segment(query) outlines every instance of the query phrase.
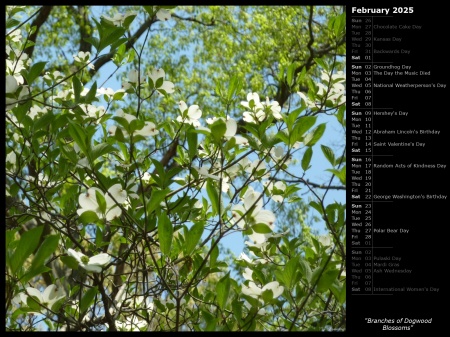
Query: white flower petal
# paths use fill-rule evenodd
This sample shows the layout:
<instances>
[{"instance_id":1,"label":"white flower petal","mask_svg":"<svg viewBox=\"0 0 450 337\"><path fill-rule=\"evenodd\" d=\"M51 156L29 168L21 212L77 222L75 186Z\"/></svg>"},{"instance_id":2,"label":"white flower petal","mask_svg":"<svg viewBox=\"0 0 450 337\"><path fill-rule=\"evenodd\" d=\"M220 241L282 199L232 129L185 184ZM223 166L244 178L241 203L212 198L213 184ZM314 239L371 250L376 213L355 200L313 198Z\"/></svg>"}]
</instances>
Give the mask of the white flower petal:
<instances>
[{"instance_id":1,"label":"white flower petal","mask_svg":"<svg viewBox=\"0 0 450 337\"><path fill-rule=\"evenodd\" d=\"M116 206L107 210L106 215L106 220L110 221L121 216L122 211L120 207Z\"/></svg>"},{"instance_id":2,"label":"white flower petal","mask_svg":"<svg viewBox=\"0 0 450 337\"><path fill-rule=\"evenodd\" d=\"M179 105L179 109L181 112L182 113L188 108L186 103L183 101L181 101L177 104Z\"/></svg>"},{"instance_id":3,"label":"white flower petal","mask_svg":"<svg viewBox=\"0 0 450 337\"><path fill-rule=\"evenodd\" d=\"M192 119L198 120L201 116L202 115L202 111L200 110L198 105L191 105L188 110L188 116Z\"/></svg>"},{"instance_id":4,"label":"white flower petal","mask_svg":"<svg viewBox=\"0 0 450 337\"><path fill-rule=\"evenodd\" d=\"M161 68L157 69L154 69L147 75L152 79L154 86L159 78L163 78L165 77L165 73L163 69Z\"/></svg>"},{"instance_id":5,"label":"white flower petal","mask_svg":"<svg viewBox=\"0 0 450 337\"><path fill-rule=\"evenodd\" d=\"M83 264L79 264L87 271L88 271L96 273L100 273L102 271L102 267L98 265Z\"/></svg>"},{"instance_id":6,"label":"white flower petal","mask_svg":"<svg viewBox=\"0 0 450 337\"><path fill-rule=\"evenodd\" d=\"M237 131L237 124L235 120L233 119L228 119L226 123L226 131L224 136L228 138L235 136L235 135Z\"/></svg>"},{"instance_id":7,"label":"white flower petal","mask_svg":"<svg viewBox=\"0 0 450 337\"><path fill-rule=\"evenodd\" d=\"M80 252L78 252L70 248L67 251L68 255L74 257L80 264L81 262L81 258L85 255Z\"/></svg>"},{"instance_id":8,"label":"white flower petal","mask_svg":"<svg viewBox=\"0 0 450 337\"><path fill-rule=\"evenodd\" d=\"M262 291L263 290L258 287L257 287L255 283L250 281L248 286L244 285L242 285L242 292L246 295L256 298L261 295Z\"/></svg>"},{"instance_id":9,"label":"white flower petal","mask_svg":"<svg viewBox=\"0 0 450 337\"><path fill-rule=\"evenodd\" d=\"M92 187L94 188L89 188L86 193L82 193L79 197L79 203L81 207L85 210L91 210L97 212L99 207L98 203L96 199L96 191L97 191L103 195L103 193L98 188Z\"/></svg>"},{"instance_id":10,"label":"white flower petal","mask_svg":"<svg viewBox=\"0 0 450 337\"><path fill-rule=\"evenodd\" d=\"M11 75L7 75L6 78L6 85L5 90L6 88L6 93L15 93L18 87L18 85L17 81L15 77Z\"/></svg>"},{"instance_id":11,"label":"white flower petal","mask_svg":"<svg viewBox=\"0 0 450 337\"><path fill-rule=\"evenodd\" d=\"M27 295L30 296L37 297L37 298L41 304L42 303L44 302L43 299L42 295L40 291L32 287L27 287L26 290ZM25 298L25 302L26 304L26 300Z\"/></svg>"},{"instance_id":12,"label":"white flower petal","mask_svg":"<svg viewBox=\"0 0 450 337\"><path fill-rule=\"evenodd\" d=\"M243 276L244 278L251 281L253 280L252 276L253 272L254 271L247 267L246 267L244 271Z\"/></svg>"},{"instance_id":13,"label":"white flower petal","mask_svg":"<svg viewBox=\"0 0 450 337\"><path fill-rule=\"evenodd\" d=\"M254 204L255 206L255 210L254 208L253 213L257 212L258 210L262 208L262 198L260 199L258 201L258 197L259 199L261 195L261 193L253 191L252 190L249 194L249 190L248 190L244 197L244 206L246 210L250 210Z\"/></svg>"},{"instance_id":14,"label":"white flower petal","mask_svg":"<svg viewBox=\"0 0 450 337\"><path fill-rule=\"evenodd\" d=\"M127 195L127 193L125 189L124 190L121 184L115 184L108 189L108 194L109 194L120 204L126 201ZM107 207L115 205L115 203L113 200L109 199L110 200L108 203L108 195L106 195Z\"/></svg>"},{"instance_id":15,"label":"white flower petal","mask_svg":"<svg viewBox=\"0 0 450 337\"><path fill-rule=\"evenodd\" d=\"M238 260L243 260L249 263L252 263L252 260L243 252L242 252L239 257Z\"/></svg>"},{"instance_id":16,"label":"white flower petal","mask_svg":"<svg viewBox=\"0 0 450 337\"><path fill-rule=\"evenodd\" d=\"M256 223L261 223L266 224L273 230L275 220L276 220L275 216L272 211L268 210L260 210L255 214L253 215Z\"/></svg>"},{"instance_id":17,"label":"white flower petal","mask_svg":"<svg viewBox=\"0 0 450 337\"><path fill-rule=\"evenodd\" d=\"M89 260L89 265L98 265L103 266L109 263L111 259L111 258L108 254L104 253L102 253L91 257Z\"/></svg>"},{"instance_id":18,"label":"white flower petal","mask_svg":"<svg viewBox=\"0 0 450 337\"><path fill-rule=\"evenodd\" d=\"M159 9L157 13L156 14L157 18L161 21L166 21L170 19L171 18L171 14L169 10L163 9Z\"/></svg>"},{"instance_id":19,"label":"white flower petal","mask_svg":"<svg viewBox=\"0 0 450 337\"><path fill-rule=\"evenodd\" d=\"M170 94L174 92L175 90L174 91L175 86L172 82L168 81L164 81L163 84L157 89L161 89L163 90L167 93Z\"/></svg>"},{"instance_id":20,"label":"white flower petal","mask_svg":"<svg viewBox=\"0 0 450 337\"><path fill-rule=\"evenodd\" d=\"M273 298L277 298L278 297L283 293L284 289L284 287L280 285L276 280L265 285L262 289L262 291L270 289L273 293Z\"/></svg>"}]
</instances>

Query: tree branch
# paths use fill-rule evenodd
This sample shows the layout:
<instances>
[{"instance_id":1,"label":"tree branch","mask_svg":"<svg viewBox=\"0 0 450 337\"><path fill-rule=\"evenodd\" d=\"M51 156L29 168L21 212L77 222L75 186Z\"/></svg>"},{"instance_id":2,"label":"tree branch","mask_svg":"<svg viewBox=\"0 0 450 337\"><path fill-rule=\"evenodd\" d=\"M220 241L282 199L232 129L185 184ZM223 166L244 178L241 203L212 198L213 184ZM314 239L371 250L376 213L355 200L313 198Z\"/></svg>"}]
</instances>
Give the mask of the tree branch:
<instances>
[{"instance_id":1,"label":"tree branch","mask_svg":"<svg viewBox=\"0 0 450 337\"><path fill-rule=\"evenodd\" d=\"M126 49L127 51L134 46L135 43L141 36L152 24L156 22L156 21L155 17L150 17L152 18L147 19L137 31L131 36L126 44ZM107 63L111 61L111 58L115 55L113 54L115 53L111 52L110 53L103 55L96 60L93 65L95 69L90 69L89 73L92 76L97 73L100 68Z\"/></svg>"},{"instance_id":2,"label":"tree branch","mask_svg":"<svg viewBox=\"0 0 450 337\"><path fill-rule=\"evenodd\" d=\"M208 23L200 21L194 18L188 17L181 17L176 14L172 14L171 16L173 17L181 20L195 22L205 26L215 26L215 21L213 17L209 23Z\"/></svg>"},{"instance_id":3,"label":"tree branch","mask_svg":"<svg viewBox=\"0 0 450 337\"><path fill-rule=\"evenodd\" d=\"M37 17L36 18L31 24L31 26L36 26L36 29L34 33L30 35L28 39L32 42L35 43L41 26L45 23L48 18L53 7L54 6L42 6ZM29 58L31 58L34 51L35 44L34 44L26 48L24 52L27 54Z\"/></svg>"}]
</instances>

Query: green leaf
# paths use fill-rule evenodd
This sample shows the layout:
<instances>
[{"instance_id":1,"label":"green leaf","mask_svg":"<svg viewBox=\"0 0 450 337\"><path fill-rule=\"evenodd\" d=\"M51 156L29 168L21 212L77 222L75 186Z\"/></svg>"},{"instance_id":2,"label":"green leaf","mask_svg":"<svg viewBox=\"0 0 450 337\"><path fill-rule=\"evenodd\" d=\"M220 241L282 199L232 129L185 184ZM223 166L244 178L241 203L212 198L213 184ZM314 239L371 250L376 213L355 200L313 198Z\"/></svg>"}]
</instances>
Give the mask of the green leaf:
<instances>
[{"instance_id":1,"label":"green leaf","mask_svg":"<svg viewBox=\"0 0 450 337\"><path fill-rule=\"evenodd\" d=\"M6 22L6 29L9 30L11 28L16 26L20 24L20 21L19 21L15 19L9 18Z\"/></svg>"},{"instance_id":2,"label":"green leaf","mask_svg":"<svg viewBox=\"0 0 450 337\"><path fill-rule=\"evenodd\" d=\"M168 188L161 190L154 188L151 194L150 199L147 204L147 215L149 215L160 206L160 204L164 199L166 196L170 191L170 189Z\"/></svg>"},{"instance_id":3,"label":"green leaf","mask_svg":"<svg viewBox=\"0 0 450 337\"><path fill-rule=\"evenodd\" d=\"M256 224L251 227L253 231L257 233L264 234L272 233L272 231L268 225L263 223L260 223Z\"/></svg>"},{"instance_id":4,"label":"green leaf","mask_svg":"<svg viewBox=\"0 0 450 337\"><path fill-rule=\"evenodd\" d=\"M205 310L201 309L202 318L203 318L206 323L205 331L214 331L216 327L216 325L218 318L215 318L212 314Z\"/></svg>"},{"instance_id":5,"label":"green leaf","mask_svg":"<svg viewBox=\"0 0 450 337\"><path fill-rule=\"evenodd\" d=\"M98 49L100 42L98 38L94 37L90 37L88 38L84 38L83 40L89 43L97 49L98 52Z\"/></svg>"},{"instance_id":6,"label":"green leaf","mask_svg":"<svg viewBox=\"0 0 450 337\"><path fill-rule=\"evenodd\" d=\"M344 105L340 106L336 114L335 115L337 119L342 126L344 126L346 125L345 121L345 117L346 107L347 106Z\"/></svg>"},{"instance_id":7,"label":"green leaf","mask_svg":"<svg viewBox=\"0 0 450 337\"><path fill-rule=\"evenodd\" d=\"M286 264L283 271L284 277L284 278L289 289L291 289L295 284L296 274L298 270L299 261L299 257L297 256L289 260Z\"/></svg>"},{"instance_id":8,"label":"green leaf","mask_svg":"<svg viewBox=\"0 0 450 337\"><path fill-rule=\"evenodd\" d=\"M34 64L33 65L29 71L26 80L27 78L28 85L31 85L34 81L42 72L47 62L38 62Z\"/></svg>"},{"instance_id":9,"label":"green leaf","mask_svg":"<svg viewBox=\"0 0 450 337\"><path fill-rule=\"evenodd\" d=\"M336 279L330 287L330 289L340 303L343 304L346 300L346 284L345 280L342 284Z\"/></svg>"},{"instance_id":10,"label":"green leaf","mask_svg":"<svg viewBox=\"0 0 450 337\"><path fill-rule=\"evenodd\" d=\"M326 158L330 163L333 167L335 164L335 156L333 150L327 146L323 145L321 145L321 148L323 153Z\"/></svg>"},{"instance_id":11,"label":"green leaf","mask_svg":"<svg viewBox=\"0 0 450 337\"><path fill-rule=\"evenodd\" d=\"M305 133L315 124L317 117L318 116L304 116L300 118L299 118L294 125L291 138L291 145L295 143L297 141L302 141L302 138Z\"/></svg>"},{"instance_id":12,"label":"green leaf","mask_svg":"<svg viewBox=\"0 0 450 337\"><path fill-rule=\"evenodd\" d=\"M55 252L59 242L60 235L59 234L56 234L52 235L48 235L45 239L36 253L32 261L31 266L32 269L39 267L46 263L47 259Z\"/></svg>"},{"instance_id":13,"label":"green leaf","mask_svg":"<svg viewBox=\"0 0 450 337\"><path fill-rule=\"evenodd\" d=\"M89 210L84 212L80 215L78 220L83 224L95 223L96 222L99 220L97 213L91 210Z\"/></svg>"},{"instance_id":14,"label":"green leaf","mask_svg":"<svg viewBox=\"0 0 450 337\"><path fill-rule=\"evenodd\" d=\"M40 118L36 120L33 126L35 132L41 129L42 128L46 127L51 124L51 123L54 119L55 116L50 112L48 112L40 117Z\"/></svg>"},{"instance_id":15,"label":"green leaf","mask_svg":"<svg viewBox=\"0 0 450 337\"><path fill-rule=\"evenodd\" d=\"M44 265L41 265L41 266L31 269L23 275L20 279L21 282L25 284L26 283L33 278L37 276L52 270L52 269Z\"/></svg>"},{"instance_id":16,"label":"green leaf","mask_svg":"<svg viewBox=\"0 0 450 337\"><path fill-rule=\"evenodd\" d=\"M212 249L210 256L210 267L213 268L216 264L217 259L219 255L219 249L217 245ZM215 244L213 243L215 242L211 242L211 245Z\"/></svg>"},{"instance_id":17,"label":"green leaf","mask_svg":"<svg viewBox=\"0 0 450 337\"><path fill-rule=\"evenodd\" d=\"M302 111L304 111L304 108L302 107L299 108L292 111L287 114L287 116L285 120L289 133L291 133L294 125L297 119L297 118Z\"/></svg>"},{"instance_id":18,"label":"green leaf","mask_svg":"<svg viewBox=\"0 0 450 337\"><path fill-rule=\"evenodd\" d=\"M298 260L298 264L300 271L307 281L310 283L312 279L312 271L308 262L305 260L301 258Z\"/></svg>"},{"instance_id":19,"label":"green leaf","mask_svg":"<svg viewBox=\"0 0 450 337\"><path fill-rule=\"evenodd\" d=\"M95 189L96 200L99 206L99 209L102 214L105 214L106 212L106 202L105 197L100 191L96 190Z\"/></svg>"},{"instance_id":20,"label":"green leaf","mask_svg":"<svg viewBox=\"0 0 450 337\"><path fill-rule=\"evenodd\" d=\"M275 270L274 273L276 280L287 287L289 286L289 280L287 280L285 275L283 271L281 270Z\"/></svg>"},{"instance_id":21,"label":"green leaf","mask_svg":"<svg viewBox=\"0 0 450 337\"><path fill-rule=\"evenodd\" d=\"M242 82L240 78L237 74L234 74L230 81L227 94L227 100L230 102L234 95L235 95L240 92L240 91L242 87Z\"/></svg>"},{"instance_id":22,"label":"green leaf","mask_svg":"<svg viewBox=\"0 0 450 337\"><path fill-rule=\"evenodd\" d=\"M321 214L323 213L323 209L322 208L317 202L313 201L312 201L308 204L315 209Z\"/></svg>"},{"instance_id":23,"label":"green leaf","mask_svg":"<svg viewBox=\"0 0 450 337\"><path fill-rule=\"evenodd\" d=\"M39 301L35 296L31 296L27 295L27 306L31 308L32 310L36 312L40 312L42 309L42 308Z\"/></svg>"},{"instance_id":24,"label":"green leaf","mask_svg":"<svg viewBox=\"0 0 450 337\"><path fill-rule=\"evenodd\" d=\"M43 226L38 226L27 231L22 234L17 247L13 254L11 258L11 269L13 275L23 266L26 259L32 254L39 244L40 240L43 230Z\"/></svg>"},{"instance_id":25,"label":"green leaf","mask_svg":"<svg viewBox=\"0 0 450 337\"><path fill-rule=\"evenodd\" d=\"M325 170L328 171L332 173L337 176L343 185L346 185L346 166L343 166L340 170L336 169L329 169Z\"/></svg>"},{"instance_id":26,"label":"green leaf","mask_svg":"<svg viewBox=\"0 0 450 337\"><path fill-rule=\"evenodd\" d=\"M301 164L302 168L304 171L308 170L311 166L310 167L310 162L312 157L313 151L311 147L308 147L305 152L302 159Z\"/></svg>"},{"instance_id":27,"label":"green leaf","mask_svg":"<svg viewBox=\"0 0 450 337\"><path fill-rule=\"evenodd\" d=\"M217 189L213 184L211 179L208 179L206 184L206 188L208 196L210 200L214 215L218 214L219 210L219 197Z\"/></svg>"},{"instance_id":28,"label":"green leaf","mask_svg":"<svg viewBox=\"0 0 450 337\"><path fill-rule=\"evenodd\" d=\"M120 39L120 38L126 31L126 29L122 27L113 27L109 26L111 27L105 27L102 31L104 36L100 38L100 43L98 48L98 52L102 51L102 50L115 42Z\"/></svg>"},{"instance_id":29,"label":"green leaf","mask_svg":"<svg viewBox=\"0 0 450 337\"><path fill-rule=\"evenodd\" d=\"M228 272L225 276L220 279L216 286L217 300L219 307L223 309L225 308L228 298L230 290L230 272Z\"/></svg>"},{"instance_id":30,"label":"green leaf","mask_svg":"<svg viewBox=\"0 0 450 337\"><path fill-rule=\"evenodd\" d=\"M145 10L150 16L151 17L155 14L153 10L153 6L143 6Z\"/></svg>"},{"instance_id":31,"label":"green leaf","mask_svg":"<svg viewBox=\"0 0 450 337\"><path fill-rule=\"evenodd\" d=\"M170 254L172 244L173 234L173 227L171 222L167 214L163 213L158 217L158 233L161 252L168 257Z\"/></svg>"},{"instance_id":32,"label":"green leaf","mask_svg":"<svg viewBox=\"0 0 450 337\"><path fill-rule=\"evenodd\" d=\"M343 13L336 17L335 16L334 24L333 26L335 35L338 37L345 33L346 23L346 14L344 11Z\"/></svg>"},{"instance_id":33,"label":"green leaf","mask_svg":"<svg viewBox=\"0 0 450 337\"><path fill-rule=\"evenodd\" d=\"M318 293L328 291L335 280L336 280L339 273L339 270L335 269L331 270L329 269L322 273L317 285L317 289Z\"/></svg>"},{"instance_id":34,"label":"green leaf","mask_svg":"<svg viewBox=\"0 0 450 337\"><path fill-rule=\"evenodd\" d=\"M94 286L94 287L88 289L81 299L80 304L80 311L81 315L79 316L84 316L85 311L88 309L93 302L94 298L98 292L97 287Z\"/></svg>"},{"instance_id":35,"label":"green leaf","mask_svg":"<svg viewBox=\"0 0 450 337\"><path fill-rule=\"evenodd\" d=\"M91 156L91 160L93 161L99 157L105 154L107 154L115 152L116 150L113 146L107 143L102 143L95 145L92 149Z\"/></svg>"},{"instance_id":36,"label":"green leaf","mask_svg":"<svg viewBox=\"0 0 450 337\"><path fill-rule=\"evenodd\" d=\"M71 269L76 270L78 269L79 265L78 261L73 257L71 256L67 256L61 256L60 258L61 262Z\"/></svg>"},{"instance_id":37,"label":"green leaf","mask_svg":"<svg viewBox=\"0 0 450 337\"><path fill-rule=\"evenodd\" d=\"M305 137L305 145L308 146L312 146L316 144L319 141L323 134L326 128L326 124L324 123L320 124L307 136L309 137Z\"/></svg>"},{"instance_id":38,"label":"green leaf","mask_svg":"<svg viewBox=\"0 0 450 337\"><path fill-rule=\"evenodd\" d=\"M186 234L185 255L186 256L190 255L194 250L202 235L204 230L204 223L200 222L196 222L190 229Z\"/></svg>"},{"instance_id":39,"label":"green leaf","mask_svg":"<svg viewBox=\"0 0 450 337\"><path fill-rule=\"evenodd\" d=\"M296 70L297 66L294 62L293 64L289 65L287 69L286 76L286 81L288 86L290 87L295 83L293 83L295 68Z\"/></svg>"},{"instance_id":40,"label":"green leaf","mask_svg":"<svg viewBox=\"0 0 450 337\"><path fill-rule=\"evenodd\" d=\"M165 170L163 166L158 159L151 158L152 162L155 167L156 171L158 174L162 182L165 178Z\"/></svg>"},{"instance_id":41,"label":"green leaf","mask_svg":"<svg viewBox=\"0 0 450 337\"><path fill-rule=\"evenodd\" d=\"M77 144L82 152L86 155L87 155L87 136L85 132L81 127L80 125L68 119L69 124L66 126L68 126L68 130L70 135Z\"/></svg>"},{"instance_id":42,"label":"green leaf","mask_svg":"<svg viewBox=\"0 0 450 337\"><path fill-rule=\"evenodd\" d=\"M189 156L190 160L194 160L192 159L197 155L198 151L198 141L197 136L198 136L196 132L194 132L192 128L190 128L187 133L187 140L188 144Z\"/></svg>"},{"instance_id":43,"label":"green leaf","mask_svg":"<svg viewBox=\"0 0 450 337\"><path fill-rule=\"evenodd\" d=\"M242 322L242 307L244 306L244 302L242 301L238 301L237 298L232 301L232 308L234 316L234 318L238 320L239 324L243 323Z\"/></svg>"},{"instance_id":44,"label":"green leaf","mask_svg":"<svg viewBox=\"0 0 450 337\"><path fill-rule=\"evenodd\" d=\"M221 144L222 140L222 138L226 132L226 123L221 119L219 119L213 123L210 128L211 130L211 134L217 144Z\"/></svg>"},{"instance_id":45,"label":"green leaf","mask_svg":"<svg viewBox=\"0 0 450 337\"><path fill-rule=\"evenodd\" d=\"M267 289L263 291L261 295L262 295L262 298L265 303L269 303L273 301L273 291L271 289Z\"/></svg>"},{"instance_id":46,"label":"green leaf","mask_svg":"<svg viewBox=\"0 0 450 337\"><path fill-rule=\"evenodd\" d=\"M314 61L321 67L326 71L328 70L328 66L327 65L322 58L314 58Z\"/></svg>"},{"instance_id":47,"label":"green leaf","mask_svg":"<svg viewBox=\"0 0 450 337\"><path fill-rule=\"evenodd\" d=\"M97 82L95 81L92 85L89 91L88 92L85 97L85 103L92 103L92 102L97 100L96 96L97 92Z\"/></svg>"},{"instance_id":48,"label":"green leaf","mask_svg":"<svg viewBox=\"0 0 450 337\"><path fill-rule=\"evenodd\" d=\"M82 89L82 85L80 81L77 76L73 76L72 78L72 82L74 93L75 99L75 103L78 103L80 100L80 96Z\"/></svg>"}]
</instances>

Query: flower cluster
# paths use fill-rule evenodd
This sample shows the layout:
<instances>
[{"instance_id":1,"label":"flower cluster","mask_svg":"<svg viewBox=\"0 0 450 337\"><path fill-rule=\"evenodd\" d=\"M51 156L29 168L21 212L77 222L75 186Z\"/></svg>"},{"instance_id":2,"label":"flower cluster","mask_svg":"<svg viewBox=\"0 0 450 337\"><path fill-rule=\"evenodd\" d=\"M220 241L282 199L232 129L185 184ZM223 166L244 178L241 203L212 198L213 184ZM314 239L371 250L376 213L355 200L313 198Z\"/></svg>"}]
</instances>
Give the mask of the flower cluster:
<instances>
[{"instance_id":1,"label":"flower cluster","mask_svg":"<svg viewBox=\"0 0 450 337\"><path fill-rule=\"evenodd\" d=\"M122 211L118 204L121 204L125 202L127 198L127 193L120 184L115 184L109 188L106 195L99 189L95 187L89 188L86 193L82 193L79 197L79 203L81 208L77 210L78 215L80 215L87 211L92 211L96 213L99 218L105 218L110 221L117 217L121 215ZM102 209L101 205L99 204L106 203L106 209ZM101 201L97 199L98 197L104 200Z\"/></svg>"},{"instance_id":2,"label":"flower cluster","mask_svg":"<svg viewBox=\"0 0 450 337\"><path fill-rule=\"evenodd\" d=\"M24 79L22 75L23 70L29 69L31 61L27 54L22 51L22 41L24 40L19 29L6 33L6 52L7 56L6 61L6 75L5 82L6 104L6 111L8 111L15 107L17 102L29 95L30 91L28 86L24 84Z\"/></svg>"},{"instance_id":3,"label":"flower cluster","mask_svg":"<svg viewBox=\"0 0 450 337\"><path fill-rule=\"evenodd\" d=\"M19 306L21 301L25 306L28 306L28 301L31 296L41 307L38 313L41 313L43 309L47 308L52 310L54 304L65 297L64 291L62 287L59 287L54 284L51 284L42 292L35 288L31 287L27 287L24 292L19 293L13 300Z\"/></svg>"},{"instance_id":4,"label":"flower cluster","mask_svg":"<svg viewBox=\"0 0 450 337\"><path fill-rule=\"evenodd\" d=\"M316 97L318 101L315 101L309 98L308 96L301 92L297 92L301 99L305 104L308 108L320 107L323 101L331 101L333 105L340 105L346 103L346 97L345 86L346 76L343 71L339 71L330 75L326 72L322 71L321 78L324 83L317 83L317 88Z\"/></svg>"},{"instance_id":5,"label":"flower cluster","mask_svg":"<svg viewBox=\"0 0 450 337\"><path fill-rule=\"evenodd\" d=\"M143 126L139 129L134 131L132 135L140 135L144 137L157 135L160 131L156 129L156 125L152 122L148 121L145 121ZM130 114L126 113L121 109L116 110L116 116L122 118L123 118L130 124L137 119L136 117ZM115 135L118 127L116 126L112 126L108 129L108 133L111 135ZM125 136L129 135L128 134L127 130L121 129L122 132L124 136Z\"/></svg>"},{"instance_id":6,"label":"flower cluster","mask_svg":"<svg viewBox=\"0 0 450 337\"><path fill-rule=\"evenodd\" d=\"M174 92L175 87L173 83L169 81L164 80L165 74L164 70L161 68L157 69L153 69L150 73L149 71L148 76L150 80L150 87L151 89L155 89L160 95L164 95L164 93L170 94Z\"/></svg>"},{"instance_id":7,"label":"flower cluster","mask_svg":"<svg viewBox=\"0 0 450 337\"><path fill-rule=\"evenodd\" d=\"M90 61L90 52L87 52L79 51L77 55L73 55L73 56L75 63L78 63L82 65L87 65L90 69L94 70L95 69L94 65Z\"/></svg>"},{"instance_id":8,"label":"flower cluster","mask_svg":"<svg viewBox=\"0 0 450 337\"><path fill-rule=\"evenodd\" d=\"M113 17L109 17L104 15L102 17L108 21L109 21L114 24L112 25L118 26L122 26L124 23L126 18L130 17L131 16L135 16L138 14L135 12L128 12L124 14L120 13L115 14Z\"/></svg>"},{"instance_id":9,"label":"flower cluster","mask_svg":"<svg viewBox=\"0 0 450 337\"><path fill-rule=\"evenodd\" d=\"M184 123L194 125L192 126L197 127L201 126L199 120L202 115L202 111L200 109L198 105L192 105L188 108L186 103L184 101L180 101L178 104L182 115L177 117L177 121Z\"/></svg>"},{"instance_id":10,"label":"flower cluster","mask_svg":"<svg viewBox=\"0 0 450 337\"><path fill-rule=\"evenodd\" d=\"M261 102L258 94L253 92L252 94L251 92L247 94L247 101L241 101L241 105L248 109L248 110L243 113L243 118L245 122L257 124L265 120L267 116L272 115L276 120L280 120L283 118L281 114L281 108L278 102L274 101L270 102L269 98L267 96L265 102Z\"/></svg>"},{"instance_id":11,"label":"flower cluster","mask_svg":"<svg viewBox=\"0 0 450 337\"><path fill-rule=\"evenodd\" d=\"M247 228L251 229L253 225L263 224L269 227L273 232L274 228L275 216L272 211L266 210L263 209L263 202L261 193L256 192L250 185L243 197L243 204L234 205L231 210L233 216L233 220L241 229L245 228L243 221L247 224ZM251 240L258 244L264 243L270 235L259 233L254 231L252 234L248 235Z\"/></svg>"}]
</instances>

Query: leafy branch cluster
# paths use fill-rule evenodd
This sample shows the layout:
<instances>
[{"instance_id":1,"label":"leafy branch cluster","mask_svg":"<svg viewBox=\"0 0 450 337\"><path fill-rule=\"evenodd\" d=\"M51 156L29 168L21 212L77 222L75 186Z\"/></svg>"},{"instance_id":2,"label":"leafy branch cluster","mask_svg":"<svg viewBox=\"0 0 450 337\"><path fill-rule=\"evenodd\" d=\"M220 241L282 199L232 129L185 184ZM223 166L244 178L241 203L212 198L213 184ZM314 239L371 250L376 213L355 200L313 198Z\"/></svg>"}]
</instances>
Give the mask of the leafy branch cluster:
<instances>
[{"instance_id":1,"label":"leafy branch cluster","mask_svg":"<svg viewBox=\"0 0 450 337\"><path fill-rule=\"evenodd\" d=\"M205 330L254 331L344 330L346 297L345 204L324 201L328 191L346 189L345 139L341 139L339 156L329 145L321 144L327 129L321 117L332 119L345 131L345 11L338 7L176 7L172 6L114 7L97 17L89 6L8 6L6 12L6 323L8 331L50 330L59 331L201 331ZM309 181L315 149L329 164L327 184ZM245 251L238 257L226 252L224 238L238 235L245 238ZM307 216L315 211L327 234L314 233ZM192 52L196 71L183 51L192 41L203 47ZM103 86L115 75L122 85L117 89ZM106 81L99 82L100 68L110 64ZM60 27L63 19L74 24L55 34L51 27ZM308 202L299 195L302 189L312 197ZM79 36L78 44L68 42L74 35ZM42 59L51 51L59 55ZM264 31L266 40L256 34Z\"/></svg>"}]
</instances>

